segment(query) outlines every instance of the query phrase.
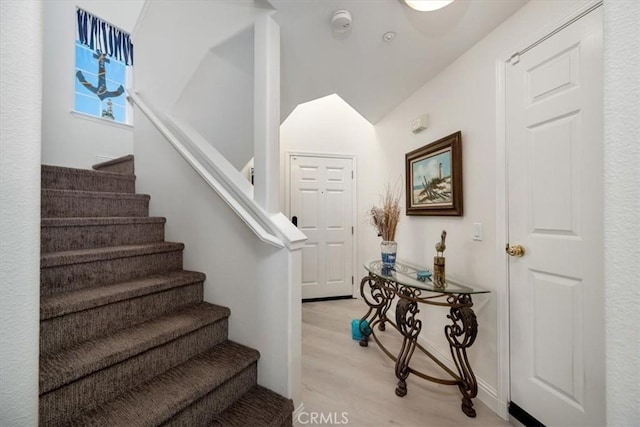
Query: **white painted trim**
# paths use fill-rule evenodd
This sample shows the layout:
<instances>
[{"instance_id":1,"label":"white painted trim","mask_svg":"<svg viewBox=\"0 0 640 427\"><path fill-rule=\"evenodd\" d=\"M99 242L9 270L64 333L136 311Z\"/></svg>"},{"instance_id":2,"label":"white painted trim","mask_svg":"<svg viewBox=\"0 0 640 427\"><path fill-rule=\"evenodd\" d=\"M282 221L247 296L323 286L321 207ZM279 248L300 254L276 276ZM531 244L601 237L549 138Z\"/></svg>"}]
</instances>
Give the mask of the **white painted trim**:
<instances>
[{"instance_id":1,"label":"white painted trim","mask_svg":"<svg viewBox=\"0 0 640 427\"><path fill-rule=\"evenodd\" d=\"M73 110L71 110L70 113L72 116L81 119L91 121L97 123L115 127L131 131L133 130L133 125L128 123L121 123L95 116Z\"/></svg>"},{"instance_id":2,"label":"white painted trim","mask_svg":"<svg viewBox=\"0 0 640 427\"><path fill-rule=\"evenodd\" d=\"M508 260L505 254L505 244L508 240L507 179L505 120L506 111L505 106L505 59L499 59L496 63L496 90L497 94L496 105L496 219L495 227L496 231L496 285L497 305L496 334L497 340L496 344L497 364L497 398L496 413L505 420L509 420L508 405L510 398L510 367L509 328L510 324L508 274Z\"/></svg>"},{"instance_id":3,"label":"white painted trim","mask_svg":"<svg viewBox=\"0 0 640 427\"><path fill-rule=\"evenodd\" d=\"M284 182L285 180L284 208L284 212L287 218L291 220L290 194L291 189L291 185L290 178L291 180L290 156L291 158L290 152L286 152L283 159L284 163L285 173Z\"/></svg>"},{"instance_id":4,"label":"white painted trim","mask_svg":"<svg viewBox=\"0 0 640 427\"><path fill-rule=\"evenodd\" d=\"M133 42L135 42L135 38L141 24L141 23L146 16L146 15L151 4L151 0L145 0L145 2L139 14L133 29L130 34L130 37Z\"/></svg>"},{"instance_id":5,"label":"white painted trim","mask_svg":"<svg viewBox=\"0 0 640 427\"><path fill-rule=\"evenodd\" d=\"M287 151L287 155L294 156L292 155L312 157L333 158L355 159L357 155L346 153L325 153L317 152L295 151Z\"/></svg>"},{"instance_id":6,"label":"white painted trim","mask_svg":"<svg viewBox=\"0 0 640 427\"><path fill-rule=\"evenodd\" d=\"M288 397L292 399L295 405L299 403L303 403L302 396L303 392L302 369L302 308L301 304L302 256L302 249L293 250L288 253L290 267L288 281L288 311L290 314L290 320L288 323L288 350L289 383L288 385L289 393Z\"/></svg>"},{"instance_id":7,"label":"white painted trim","mask_svg":"<svg viewBox=\"0 0 640 427\"><path fill-rule=\"evenodd\" d=\"M279 193L280 189L280 92L280 27L270 14L257 17L254 23L254 150L254 199L269 215L280 211Z\"/></svg>"},{"instance_id":8,"label":"white painted trim","mask_svg":"<svg viewBox=\"0 0 640 427\"><path fill-rule=\"evenodd\" d=\"M589 0L572 9L514 46L506 49L496 62L496 193L496 255L497 329L497 372L496 413L505 420L509 420L508 407L510 400L510 328L509 280L508 259L505 255L504 248L509 239L508 228L508 175L506 133L506 69L513 54L521 51L531 46L576 18L587 11L602 4L602 0Z\"/></svg>"},{"instance_id":9,"label":"white painted trim","mask_svg":"<svg viewBox=\"0 0 640 427\"><path fill-rule=\"evenodd\" d=\"M357 209L358 205L357 184L358 171L357 168L357 156L353 154L352 161L352 171L353 175L352 182L352 215L353 237L353 246L352 250L353 252L352 275L353 279L352 288L352 298L358 298L359 294L358 259L358 245L359 239L358 220L357 222L358 214Z\"/></svg>"},{"instance_id":10,"label":"white painted trim","mask_svg":"<svg viewBox=\"0 0 640 427\"><path fill-rule=\"evenodd\" d=\"M476 375L476 380L478 384L478 393L477 398L494 412L498 413L498 411L502 405L497 398L497 393L495 389L489 385L489 383ZM454 372L458 371L452 359L447 355L443 353L438 349L427 341L421 334L418 338L418 343L442 362L450 369Z\"/></svg>"},{"instance_id":11,"label":"white painted trim","mask_svg":"<svg viewBox=\"0 0 640 427\"><path fill-rule=\"evenodd\" d=\"M133 126L134 124L134 111L132 102L127 98L126 101L126 117L128 125ZM134 86L134 80L133 82L134 75L132 66L125 66L126 76L126 86L127 91L131 90Z\"/></svg>"},{"instance_id":12,"label":"white painted trim","mask_svg":"<svg viewBox=\"0 0 640 427\"><path fill-rule=\"evenodd\" d=\"M229 162L197 133L187 125L167 116L163 121L143 100L137 92L129 92L128 96L141 110L171 144L205 181L232 209L255 234L261 240L275 247L293 250L301 248L306 240L306 236L293 226L282 213L268 214L256 204L252 197L252 185L242 178L234 179L233 174L241 175Z\"/></svg>"},{"instance_id":13,"label":"white painted trim","mask_svg":"<svg viewBox=\"0 0 640 427\"><path fill-rule=\"evenodd\" d=\"M353 258L352 269L352 275L353 279L352 288L352 298L358 298L359 294L358 278L357 274L358 270L357 259L358 236L357 215L357 203L358 199L357 194L357 155L353 154L309 152L301 151L287 151L285 154L285 210L287 218L291 218L290 194L291 188L291 171L290 167L291 161L291 157L296 156L348 159L352 160L352 171L353 175L352 184L352 225L354 231L352 237L352 254Z\"/></svg>"}]
</instances>

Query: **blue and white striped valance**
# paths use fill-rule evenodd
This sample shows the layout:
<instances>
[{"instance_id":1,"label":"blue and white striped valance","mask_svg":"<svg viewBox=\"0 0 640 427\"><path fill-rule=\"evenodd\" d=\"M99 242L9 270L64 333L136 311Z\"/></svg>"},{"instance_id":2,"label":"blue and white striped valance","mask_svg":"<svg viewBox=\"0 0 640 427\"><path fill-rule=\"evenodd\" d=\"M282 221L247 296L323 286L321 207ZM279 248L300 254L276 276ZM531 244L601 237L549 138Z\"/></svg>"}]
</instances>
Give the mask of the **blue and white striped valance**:
<instances>
[{"instance_id":1,"label":"blue and white striped valance","mask_svg":"<svg viewBox=\"0 0 640 427\"><path fill-rule=\"evenodd\" d=\"M133 65L133 45L130 39L130 35L127 33L84 10L77 8L77 22L78 40L83 44L94 50L99 50L107 56L112 57L123 62L127 65Z\"/></svg>"}]
</instances>

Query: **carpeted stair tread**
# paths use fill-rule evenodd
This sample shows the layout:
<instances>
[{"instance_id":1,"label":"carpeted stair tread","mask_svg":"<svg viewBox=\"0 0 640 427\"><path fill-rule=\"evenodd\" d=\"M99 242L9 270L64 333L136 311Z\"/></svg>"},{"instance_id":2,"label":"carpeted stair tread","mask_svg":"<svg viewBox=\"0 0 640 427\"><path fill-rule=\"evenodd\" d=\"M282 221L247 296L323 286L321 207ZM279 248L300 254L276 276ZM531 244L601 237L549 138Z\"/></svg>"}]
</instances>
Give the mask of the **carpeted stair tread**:
<instances>
[{"instance_id":1,"label":"carpeted stair tread","mask_svg":"<svg viewBox=\"0 0 640 427\"><path fill-rule=\"evenodd\" d=\"M185 245L181 243L165 242L157 242L137 245L111 246L109 247L47 253L41 255L41 268L54 267L64 265L69 265L122 258L138 256L183 250Z\"/></svg>"},{"instance_id":2,"label":"carpeted stair tread","mask_svg":"<svg viewBox=\"0 0 640 427\"><path fill-rule=\"evenodd\" d=\"M106 171L99 171L48 165L42 165L41 170L41 187L44 189L55 189L89 191L135 193L135 183L136 177L131 174L125 174Z\"/></svg>"},{"instance_id":3,"label":"carpeted stair tread","mask_svg":"<svg viewBox=\"0 0 640 427\"><path fill-rule=\"evenodd\" d=\"M166 290L120 301L40 321L40 353L45 354L51 354L74 346L85 341L109 335L136 325L180 310L203 302L203 281L187 285L171 288Z\"/></svg>"},{"instance_id":4,"label":"carpeted stair tread","mask_svg":"<svg viewBox=\"0 0 640 427\"><path fill-rule=\"evenodd\" d=\"M57 293L42 297L40 304L40 321L71 313L86 310L124 300L138 297L190 284L204 281L206 277L203 273L181 270L149 276L137 280L90 288L86 288L75 291Z\"/></svg>"},{"instance_id":5,"label":"carpeted stair tread","mask_svg":"<svg viewBox=\"0 0 640 427\"><path fill-rule=\"evenodd\" d=\"M119 173L106 171L85 169L74 168L62 166L50 165L46 165L42 164L41 167L41 172L62 173L67 173L80 175L93 176L100 176L109 178L113 177L117 179L128 180L132 177Z\"/></svg>"},{"instance_id":6,"label":"carpeted stair tread","mask_svg":"<svg viewBox=\"0 0 640 427\"><path fill-rule=\"evenodd\" d=\"M285 421L290 417L294 409L292 401L270 390L258 385L256 385L231 406L218 415L209 425L209 427L243 427L247 426L262 427L279 427L285 424Z\"/></svg>"},{"instance_id":7,"label":"carpeted stair tread","mask_svg":"<svg viewBox=\"0 0 640 427\"><path fill-rule=\"evenodd\" d=\"M90 191L71 190L59 189L51 189L43 188L41 191L43 196L56 197L79 198L113 199L150 200L150 196L145 194L114 192Z\"/></svg>"},{"instance_id":8,"label":"carpeted stair tread","mask_svg":"<svg viewBox=\"0 0 640 427\"><path fill-rule=\"evenodd\" d=\"M133 389L128 391L95 409L71 421L70 425L81 426L146 426L159 425L252 365L257 362L259 355L257 351L230 341L226 341L176 367Z\"/></svg>"},{"instance_id":9,"label":"carpeted stair tread","mask_svg":"<svg viewBox=\"0 0 640 427\"><path fill-rule=\"evenodd\" d=\"M115 173L124 174L134 174L134 155L126 155L121 157L113 159L108 160L94 165L91 167L95 170L106 171L111 171Z\"/></svg>"},{"instance_id":10,"label":"carpeted stair tread","mask_svg":"<svg viewBox=\"0 0 640 427\"><path fill-rule=\"evenodd\" d=\"M40 394L45 393L100 369L110 366L155 347L161 345L209 324L216 322L229 316L231 311L227 308L206 303L201 303L185 309L128 328L107 336L86 341L73 347L51 354L40 355Z\"/></svg>"},{"instance_id":11,"label":"carpeted stair tread","mask_svg":"<svg viewBox=\"0 0 640 427\"><path fill-rule=\"evenodd\" d=\"M195 331L118 363L92 373L68 384L41 395L39 403L40 425L45 426L65 425L69 420L94 409L127 391L140 385L202 353L225 341L228 322L228 318L205 326ZM205 420L209 420L217 413L228 406L256 383L257 374L249 375L253 381L246 381L241 385L238 377L227 383L243 391L231 401L224 396L227 404ZM254 363L246 372L254 371L258 367ZM203 424L203 422L182 424L185 426Z\"/></svg>"},{"instance_id":12,"label":"carpeted stair tread","mask_svg":"<svg viewBox=\"0 0 640 427\"><path fill-rule=\"evenodd\" d=\"M41 221L39 425L124 426L180 426L211 425L291 426L293 406L291 401L256 385L259 352L228 340L229 309L203 302L205 274L183 270L183 243L165 242L165 218L149 217L150 195L135 193L134 157L129 155L94 165L94 171L43 165L41 171Z\"/></svg>"},{"instance_id":13,"label":"carpeted stair tread","mask_svg":"<svg viewBox=\"0 0 640 427\"><path fill-rule=\"evenodd\" d=\"M41 218L66 217L115 217L148 216L150 195L120 192L85 191L50 189L41 189Z\"/></svg>"},{"instance_id":14,"label":"carpeted stair tread","mask_svg":"<svg viewBox=\"0 0 640 427\"><path fill-rule=\"evenodd\" d=\"M162 217L86 217L66 218L41 218L41 227L58 227L81 226L117 225L132 224L146 224L150 223L155 224L166 224L166 218Z\"/></svg>"},{"instance_id":15,"label":"carpeted stair tread","mask_svg":"<svg viewBox=\"0 0 640 427\"><path fill-rule=\"evenodd\" d=\"M103 247L160 242L165 240L164 227L167 219L160 217L135 216L131 217L124 216L122 217L78 217L42 218L41 223L41 253Z\"/></svg>"}]
</instances>

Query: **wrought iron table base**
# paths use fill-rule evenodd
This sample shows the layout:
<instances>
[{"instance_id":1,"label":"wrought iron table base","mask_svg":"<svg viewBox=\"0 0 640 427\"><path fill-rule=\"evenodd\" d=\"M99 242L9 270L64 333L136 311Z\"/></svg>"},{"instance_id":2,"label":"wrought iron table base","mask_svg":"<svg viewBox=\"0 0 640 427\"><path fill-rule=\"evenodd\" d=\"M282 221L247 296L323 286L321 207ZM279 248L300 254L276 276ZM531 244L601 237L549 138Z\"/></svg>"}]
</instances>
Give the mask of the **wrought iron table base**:
<instances>
[{"instance_id":1,"label":"wrought iron table base","mask_svg":"<svg viewBox=\"0 0 640 427\"><path fill-rule=\"evenodd\" d=\"M472 400L477 394L477 382L468 359L466 351L474 342L477 335L477 320L472 308L473 303L470 294L423 293L421 289L405 286L391 280L385 280L371 273L362 279L360 290L362 296L369 308L366 314L361 318L360 327L363 338L360 341L360 346L367 347L371 336L385 354L395 361L395 371L398 383L394 393L401 398L407 394L406 380L411 373L429 381L449 385L457 385L462 395L462 411L469 417L476 417ZM419 303L424 304L448 307L450 312L447 317L452 323L445 326L444 330L457 372L453 371L417 342L422 326L422 321L417 318ZM428 356L449 375L451 379L436 378L413 369L409 365L416 347ZM403 340L400 351L397 355L392 353L379 341L374 332L376 325L380 331L385 331L386 324L390 324L402 334ZM397 295L398 299L396 306L395 323L386 316L393 300ZM366 319L368 326L363 326ZM369 293L364 292L368 286Z\"/></svg>"}]
</instances>

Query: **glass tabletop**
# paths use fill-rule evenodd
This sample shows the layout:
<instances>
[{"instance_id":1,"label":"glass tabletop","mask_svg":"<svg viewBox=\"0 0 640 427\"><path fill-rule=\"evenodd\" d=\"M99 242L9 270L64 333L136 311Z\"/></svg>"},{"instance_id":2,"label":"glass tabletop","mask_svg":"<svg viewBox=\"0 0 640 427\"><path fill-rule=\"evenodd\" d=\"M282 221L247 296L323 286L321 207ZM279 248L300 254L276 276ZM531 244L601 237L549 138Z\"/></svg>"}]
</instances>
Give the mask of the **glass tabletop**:
<instances>
[{"instance_id":1,"label":"glass tabletop","mask_svg":"<svg viewBox=\"0 0 640 427\"><path fill-rule=\"evenodd\" d=\"M445 286L437 288L431 280L432 271L426 268L414 265L405 261L396 261L395 267L390 271L383 270L381 260L376 260L365 264L364 267L368 272L385 279L391 280L403 285L428 291L446 294L472 294L489 293L490 291L475 287L470 286L447 276ZM418 280L418 272L422 272L422 276L426 272L429 277L424 280Z\"/></svg>"}]
</instances>

